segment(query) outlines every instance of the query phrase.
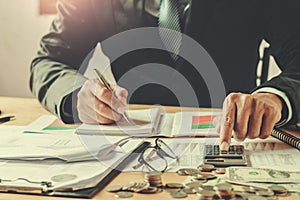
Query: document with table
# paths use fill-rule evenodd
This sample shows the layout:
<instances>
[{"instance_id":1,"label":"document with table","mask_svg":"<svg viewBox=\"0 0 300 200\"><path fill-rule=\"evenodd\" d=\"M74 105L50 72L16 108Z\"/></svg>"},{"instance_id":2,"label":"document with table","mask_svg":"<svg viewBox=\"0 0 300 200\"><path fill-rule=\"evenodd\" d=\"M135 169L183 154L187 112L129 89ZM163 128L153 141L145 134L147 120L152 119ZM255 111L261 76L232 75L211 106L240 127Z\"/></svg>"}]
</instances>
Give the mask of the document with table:
<instances>
[{"instance_id":1,"label":"document with table","mask_svg":"<svg viewBox=\"0 0 300 200\"><path fill-rule=\"evenodd\" d=\"M220 114L220 112L178 112L173 114L169 113L163 113L162 109L158 107L154 107L150 109L130 110L127 111L127 114L134 123L130 124L125 121L118 122L114 124L110 125L99 125L83 124L78 127L77 132L78 134L97 135L117 135L121 136L128 135L143 137L160 136L166 137L201 136L218 137L218 133L213 125L213 121L214 117Z\"/></svg>"}]
</instances>

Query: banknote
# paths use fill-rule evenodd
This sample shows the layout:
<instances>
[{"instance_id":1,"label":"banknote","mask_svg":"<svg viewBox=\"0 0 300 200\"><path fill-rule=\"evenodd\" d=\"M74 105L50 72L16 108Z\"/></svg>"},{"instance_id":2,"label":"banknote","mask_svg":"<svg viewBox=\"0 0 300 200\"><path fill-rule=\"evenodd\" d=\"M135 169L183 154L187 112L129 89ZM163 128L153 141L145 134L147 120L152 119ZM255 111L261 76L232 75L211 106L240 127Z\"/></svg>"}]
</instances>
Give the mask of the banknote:
<instances>
[{"instance_id":1,"label":"banknote","mask_svg":"<svg viewBox=\"0 0 300 200\"><path fill-rule=\"evenodd\" d=\"M300 171L294 172L282 171L270 169L263 168L241 167L230 167L226 169L227 178L232 181L239 182L252 182L271 183L300 183Z\"/></svg>"},{"instance_id":2,"label":"banknote","mask_svg":"<svg viewBox=\"0 0 300 200\"><path fill-rule=\"evenodd\" d=\"M267 190L269 187L274 186L281 186L285 188L290 192L293 192L300 193L300 184L298 183L267 183L249 182L242 182L234 181L226 179L224 179L226 182L234 184L233 186L235 187L239 186L241 187L235 188L235 191L240 191L238 190L242 188L242 186L247 186L264 189ZM243 191L242 189L241 191Z\"/></svg>"}]
</instances>

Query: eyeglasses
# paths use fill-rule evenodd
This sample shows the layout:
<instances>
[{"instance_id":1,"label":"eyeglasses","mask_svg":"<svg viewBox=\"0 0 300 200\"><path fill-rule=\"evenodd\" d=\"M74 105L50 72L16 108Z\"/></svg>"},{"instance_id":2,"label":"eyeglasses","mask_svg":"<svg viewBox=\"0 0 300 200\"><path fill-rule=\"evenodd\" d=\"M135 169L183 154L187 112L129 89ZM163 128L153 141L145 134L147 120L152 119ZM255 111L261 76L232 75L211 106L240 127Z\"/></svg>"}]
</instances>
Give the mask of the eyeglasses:
<instances>
[{"instance_id":1,"label":"eyeglasses","mask_svg":"<svg viewBox=\"0 0 300 200\"><path fill-rule=\"evenodd\" d=\"M139 158L138 157L138 161L141 165L145 165L154 171L159 171L164 172L168 167L168 163L167 158L175 159L177 163L179 159L178 157L174 152L165 142L158 138L155 141L155 146L150 146L142 152ZM137 168L141 166L139 165L134 167Z\"/></svg>"}]
</instances>

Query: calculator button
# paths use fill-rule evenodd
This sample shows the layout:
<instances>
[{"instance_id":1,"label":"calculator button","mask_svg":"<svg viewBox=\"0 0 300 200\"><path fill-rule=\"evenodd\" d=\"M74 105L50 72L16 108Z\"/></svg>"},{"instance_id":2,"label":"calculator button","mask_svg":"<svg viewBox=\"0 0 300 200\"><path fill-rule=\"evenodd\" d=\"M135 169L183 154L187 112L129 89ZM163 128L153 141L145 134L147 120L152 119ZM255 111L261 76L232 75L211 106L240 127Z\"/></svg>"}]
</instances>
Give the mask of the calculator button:
<instances>
[{"instance_id":1,"label":"calculator button","mask_svg":"<svg viewBox=\"0 0 300 200\"><path fill-rule=\"evenodd\" d=\"M212 153L212 146L210 145L206 145L206 155L212 155L213 151Z\"/></svg>"},{"instance_id":2,"label":"calculator button","mask_svg":"<svg viewBox=\"0 0 300 200\"><path fill-rule=\"evenodd\" d=\"M225 150L221 150L221 154L227 154L227 151Z\"/></svg>"},{"instance_id":3,"label":"calculator button","mask_svg":"<svg viewBox=\"0 0 300 200\"><path fill-rule=\"evenodd\" d=\"M228 153L231 154L235 154L235 146L233 145L232 144L229 148L229 149Z\"/></svg>"},{"instance_id":4,"label":"calculator button","mask_svg":"<svg viewBox=\"0 0 300 200\"><path fill-rule=\"evenodd\" d=\"M242 145L241 147L240 145L236 147L236 153L239 154L243 154L244 153L244 149Z\"/></svg>"},{"instance_id":5,"label":"calculator button","mask_svg":"<svg viewBox=\"0 0 300 200\"><path fill-rule=\"evenodd\" d=\"M220 150L219 145L214 145L214 155L219 155L220 154Z\"/></svg>"}]
</instances>

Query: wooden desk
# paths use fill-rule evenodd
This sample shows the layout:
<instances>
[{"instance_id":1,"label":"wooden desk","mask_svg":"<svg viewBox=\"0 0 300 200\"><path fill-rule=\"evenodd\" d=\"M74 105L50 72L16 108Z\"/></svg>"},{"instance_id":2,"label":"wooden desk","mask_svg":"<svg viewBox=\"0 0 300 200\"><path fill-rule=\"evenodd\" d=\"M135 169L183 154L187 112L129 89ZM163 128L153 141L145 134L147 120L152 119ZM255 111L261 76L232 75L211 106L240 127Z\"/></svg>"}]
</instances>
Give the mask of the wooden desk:
<instances>
[{"instance_id":1,"label":"wooden desk","mask_svg":"<svg viewBox=\"0 0 300 200\"><path fill-rule=\"evenodd\" d=\"M46 114L51 114L41 106L37 100L29 98L20 98L0 97L0 108L3 112L3 115L8 115L15 114L16 120L4 124L6 125L27 125L40 116ZM124 185L131 181L143 181L143 173L136 172L134 173L122 173L117 177L109 184L113 185ZM14 200L18 199L27 200L42 200L47 199L68 200L71 198L46 197L30 195L8 194L0 193L0 200ZM162 199L172 199L167 191L162 193L146 195L134 193L134 196L129 199L136 200L141 199L145 200ZM173 173L164 173L162 177L163 182L182 182L186 177L177 175ZM93 199L98 200L117 199L113 193L108 193L104 189L97 194ZM181 109L177 107L164 107L167 112L175 112ZM300 196L288 196L290 197L279 198L282 199L291 200L300 199ZM140 108L145 108L150 106L138 105L133 105L129 107L133 109ZM185 200L195 199L197 197L194 195L189 195ZM195 108L187 108L186 110L195 110ZM208 110L206 109L200 109L203 110Z\"/></svg>"}]
</instances>

